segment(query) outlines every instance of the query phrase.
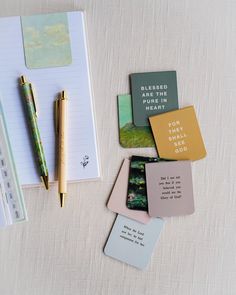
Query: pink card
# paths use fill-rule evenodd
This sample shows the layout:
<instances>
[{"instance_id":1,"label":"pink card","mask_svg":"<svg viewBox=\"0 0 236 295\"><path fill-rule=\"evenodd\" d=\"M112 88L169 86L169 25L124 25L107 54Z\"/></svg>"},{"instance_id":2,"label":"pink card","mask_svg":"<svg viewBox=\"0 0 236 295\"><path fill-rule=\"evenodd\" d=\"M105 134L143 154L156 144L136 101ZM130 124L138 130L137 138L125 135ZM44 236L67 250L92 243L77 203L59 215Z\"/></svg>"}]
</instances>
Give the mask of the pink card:
<instances>
[{"instance_id":1,"label":"pink card","mask_svg":"<svg viewBox=\"0 0 236 295\"><path fill-rule=\"evenodd\" d=\"M147 190L148 200L148 205L149 215L153 217L166 217L173 216L186 215L194 213L194 202L193 191L192 178L191 161L172 161L174 162L169 162L149 163L145 165L146 175Z\"/></svg>"},{"instance_id":2,"label":"pink card","mask_svg":"<svg viewBox=\"0 0 236 295\"><path fill-rule=\"evenodd\" d=\"M131 210L126 207L126 203L128 184L129 172L130 160L126 159L125 158L122 165L115 184L111 193L107 206L110 210L114 212L122 215L127 217L145 224L149 222L151 219L147 212L143 211L135 210Z\"/></svg>"}]
</instances>

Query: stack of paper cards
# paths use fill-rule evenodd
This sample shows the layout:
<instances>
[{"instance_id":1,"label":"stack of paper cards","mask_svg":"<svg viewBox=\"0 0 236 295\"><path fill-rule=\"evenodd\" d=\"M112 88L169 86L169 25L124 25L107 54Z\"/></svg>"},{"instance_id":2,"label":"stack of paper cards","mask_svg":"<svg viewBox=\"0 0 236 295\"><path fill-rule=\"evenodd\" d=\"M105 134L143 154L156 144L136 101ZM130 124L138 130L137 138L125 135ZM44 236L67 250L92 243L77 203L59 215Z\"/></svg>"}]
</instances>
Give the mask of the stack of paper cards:
<instances>
[{"instance_id":1,"label":"stack of paper cards","mask_svg":"<svg viewBox=\"0 0 236 295\"><path fill-rule=\"evenodd\" d=\"M193 105L178 110L177 79L175 70L166 72L130 74L131 90L131 95L118 95L120 143L123 147L151 147L155 145L157 149L157 157L132 156L130 160L125 159L121 168L107 205L109 209L119 214L113 227L104 250L105 254L136 267L142 269L146 266L164 223L161 218L194 214L194 203L191 161L200 159L206 156L206 151Z\"/></svg>"},{"instance_id":2,"label":"stack of paper cards","mask_svg":"<svg viewBox=\"0 0 236 295\"><path fill-rule=\"evenodd\" d=\"M163 225L163 221L160 217L174 216L192 214L194 211L194 207L192 183L191 165L190 161L169 161L165 159L136 156L132 156L131 160L125 159L122 165L110 196L107 207L118 215L103 252L107 255L141 269L145 268L152 253L155 244L158 238Z\"/></svg>"},{"instance_id":3,"label":"stack of paper cards","mask_svg":"<svg viewBox=\"0 0 236 295\"><path fill-rule=\"evenodd\" d=\"M126 206L128 189L129 175L130 165L131 161L137 162L138 158L142 159L143 167L145 163L157 162L160 158L151 158L134 156L131 160L125 159L122 165L108 202L107 207L112 211L119 214L111 232L104 250L105 254L112 257L141 269L145 268L151 255L155 244L160 234L161 229L163 225L163 220L159 218L152 219L146 211L136 210L131 210ZM145 174L144 176L144 182L145 180Z\"/></svg>"},{"instance_id":4,"label":"stack of paper cards","mask_svg":"<svg viewBox=\"0 0 236 295\"><path fill-rule=\"evenodd\" d=\"M131 90L131 95L118 95L119 135L121 146L127 148L150 147L154 147L155 145L153 139L152 134L148 120L149 117L155 114L159 114L173 110L178 109L178 100L176 71L165 71L163 72L141 73L130 74Z\"/></svg>"}]
</instances>

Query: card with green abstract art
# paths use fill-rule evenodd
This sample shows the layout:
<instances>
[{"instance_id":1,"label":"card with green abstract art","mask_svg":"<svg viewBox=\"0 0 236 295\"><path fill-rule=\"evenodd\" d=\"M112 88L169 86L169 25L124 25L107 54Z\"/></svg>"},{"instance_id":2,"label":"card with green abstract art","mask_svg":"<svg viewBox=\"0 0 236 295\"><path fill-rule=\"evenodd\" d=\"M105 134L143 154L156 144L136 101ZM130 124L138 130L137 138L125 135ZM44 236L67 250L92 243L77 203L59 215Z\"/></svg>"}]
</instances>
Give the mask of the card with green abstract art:
<instances>
[{"instance_id":1,"label":"card with green abstract art","mask_svg":"<svg viewBox=\"0 0 236 295\"><path fill-rule=\"evenodd\" d=\"M137 127L133 124L132 109L132 105L131 96L130 94L126 94L124 95L118 95L118 104L119 126L119 138L121 146L125 148L136 148L151 147L155 147L155 146L152 134L150 127Z\"/></svg>"},{"instance_id":2,"label":"card with green abstract art","mask_svg":"<svg viewBox=\"0 0 236 295\"><path fill-rule=\"evenodd\" d=\"M148 157L136 156L132 156L131 158L128 185L127 200L126 204L129 209L145 211L148 211L148 206L147 195L146 184L145 165L146 163L150 163L164 161L171 161L173 160L158 158L160 157Z\"/></svg>"},{"instance_id":3,"label":"card with green abstract art","mask_svg":"<svg viewBox=\"0 0 236 295\"><path fill-rule=\"evenodd\" d=\"M22 30L23 36L24 51L25 55L26 66L31 69L44 68L65 66L72 63L72 58L67 13L57 13L53 14L47 14L41 15L25 16L21 17Z\"/></svg>"}]
</instances>

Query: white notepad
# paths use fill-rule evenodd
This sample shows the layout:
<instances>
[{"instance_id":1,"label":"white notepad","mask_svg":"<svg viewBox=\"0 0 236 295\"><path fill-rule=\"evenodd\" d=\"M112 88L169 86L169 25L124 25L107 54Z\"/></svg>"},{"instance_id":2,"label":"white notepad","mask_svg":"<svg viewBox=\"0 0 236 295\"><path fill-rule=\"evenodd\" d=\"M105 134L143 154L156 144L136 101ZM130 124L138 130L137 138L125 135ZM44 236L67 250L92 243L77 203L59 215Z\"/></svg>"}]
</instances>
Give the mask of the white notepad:
<instances>
[{"instance_id":1,"label":"white notepad","mask_svg":"<svg viewBox=\"0 0 236 295\"><path fill-rule=\"evenodd\" d=\"M50 181L56 180L55 169L55 140L53 108L53 104L57 94L63 90L67 91L69 96L68 107L68 181L75 181L89 179L94 179L100 176L96 138L92 104L92 100L89 73L84 21L83 12L67 12L72 58L72 62L69 66L51 68L37 69L28 69L25 62L21 22L21 17L14 17L0 18L0 38L1 42L0 51L0 98L2 102L9 134L10 141L20 182L23 185L31 185L41 183L37 167L35 163L31 139L22 102L22 98L19 92L19 84L18 80L19 76L23 74L32 82L36 89L39 112L38 124L45 153L49 174Z\"/></svg>"}]
</instances>

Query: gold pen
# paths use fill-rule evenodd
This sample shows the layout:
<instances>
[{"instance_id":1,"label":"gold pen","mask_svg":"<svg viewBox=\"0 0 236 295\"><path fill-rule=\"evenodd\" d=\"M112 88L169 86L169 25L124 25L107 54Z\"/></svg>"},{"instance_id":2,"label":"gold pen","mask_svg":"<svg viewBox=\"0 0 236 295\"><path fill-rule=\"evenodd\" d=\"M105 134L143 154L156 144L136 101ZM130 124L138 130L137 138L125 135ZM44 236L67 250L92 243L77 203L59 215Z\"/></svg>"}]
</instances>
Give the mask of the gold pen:
<instances>
[{"instance_id":1,"label":"gold pen","mask_svg":"<svg viewBox=\"0 0 236 295\"><path fill-rule=\"evenodd\" d=\"M60 204L62 208L64 205L65 199L67 192L67 107L68 99L67 95L65 91L61 91L59 98L56 100L55 105L55 111L56 111L55 115L56 129L58 149L58 158L57 160L58 162L57 166L58 170L58 191L60 199Z\"/></svg>"}]
</instances>

